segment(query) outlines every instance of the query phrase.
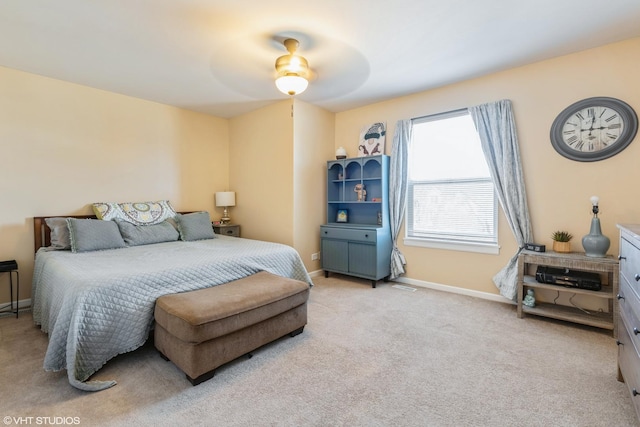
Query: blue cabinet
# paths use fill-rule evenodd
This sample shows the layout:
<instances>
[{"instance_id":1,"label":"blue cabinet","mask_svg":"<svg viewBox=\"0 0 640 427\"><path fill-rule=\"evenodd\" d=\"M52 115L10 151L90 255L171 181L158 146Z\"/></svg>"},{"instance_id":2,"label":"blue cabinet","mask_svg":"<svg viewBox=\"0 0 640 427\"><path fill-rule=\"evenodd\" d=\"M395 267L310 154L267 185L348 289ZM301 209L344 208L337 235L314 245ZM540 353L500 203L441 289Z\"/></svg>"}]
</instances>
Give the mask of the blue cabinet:
<instances>
[{"instance_id":1,"label":"blue cabinet","mask_svg":"<svg viewBox=\"0 0 640 427\"><path fill-rule=\"evenodd\" d=\"M390 270L391 239L389 223L388 191L389 157L384 155L327 161L327 223L321 227L321 253L322 267L327 278L329 271L369 279L375 288L377 280L389 278Z\"/></svg>"}]
</instances>

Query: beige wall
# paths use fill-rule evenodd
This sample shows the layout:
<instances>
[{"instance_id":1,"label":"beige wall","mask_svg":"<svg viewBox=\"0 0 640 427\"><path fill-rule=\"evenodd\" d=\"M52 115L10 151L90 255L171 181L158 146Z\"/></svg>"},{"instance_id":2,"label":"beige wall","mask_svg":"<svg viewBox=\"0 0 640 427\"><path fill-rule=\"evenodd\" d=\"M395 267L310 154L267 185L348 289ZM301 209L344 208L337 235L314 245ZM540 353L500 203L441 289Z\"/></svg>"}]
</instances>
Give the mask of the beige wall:
<instances>
[{"instance_id":1,"label":"beige wall","mask_svg":"<svg viewBox=\"0 0 640 427\"><path fill-rule=\"evenodd\" d=\"M231 222L240 224L242 237L276 242L293 245L293 135L292 100L285 100L234 118L230 120L229 190L236 192L236 206L230 212Z\"/></svg>"},{"instance_id":2,"label":"beige wall","mask_svg":"<svg viewBox=\"0 0 640 427\"><path fill-rule=\"evenodd\" d=\"M324 222L325 210L325 162L333 152L334 114L294 98L268 106L230 120L230 189L236 192L237 204L232 213L232 222L240 224L242 237L283 243L293 246L300 254L308 270L312 271L320 268L320 261L311 261L311 254L319 251L319 225Z\"/></svg>"},{"instance_id":3,"label":"beige wall","mask_svg":"<svg viewBox=\"0 0 640 427\"><path fill-rule=\"evenodd\" d=\"M320 252L320 233L319 226L326 222L326 161L334 157L334 146L333 146L335 115L327 111L309 104L296 100L294 106L294 246L300 254L308 271L315 271L321 268L321 260L311 261L311 254Z\"/></svg>"},{"instance_id":4,"label":"beige wall","mask_svg":"<svg viewBox=\"0 0 640 427\"><path fill-rule=\"evenodd\" d=\"M92 213L89 204L98 201L133 201L169 199L177 210L214 210L213 193L228 187L228 121L215 117L0 67L0 199L0 260L17 259L21 276L21 299L29 298L33 263L32 216ZM0 278L0 301L9 301L7 280L3 274Z\"/></svg>"},{"instance_id":5,"label":"beige wall","mask_svg":"<svg viewBox=\"0 0 640 427\"><path fill-rule=\"evenodd\" d=\"M602 231L612 239L611 254L618 252L616 223L640 222L640 205L635 202L635 184L639 182L640 170L636 165L640 150L637 140L619 155L601 162L581 163L568 160L555 153L549 141L549 129L555 116L570 103L591 96L620 97L640 112L640 80L635 76L640 56L639 38L562 57L334 115L298 100L286 100L228 121L214 117L0 67L0 140L3 162L0 169L0 260L17 258L21 268L22 298L28 298L33 264L31 216L89 213L93 201L118 201L167 198L180 210L210 210L213 219L219 218L223 209L214 207L213 193L225 190L237 191L237 206L230 210L233 221L241 224L243 237L282 242L297 248L310 272L320 267L309 255L319 249L318 226L325 221L325 161L333 157L335 147L344 146L354 157L361 126L380 120L388 122L387 154L390 150L396 121L507 98L513 100L535 240L551 247L550 232L564 228L575 235L574 250L581 250L580 238L589 231L591 194L600 196ZM518 249L502 214L499 219L500 255L489 255L409 247L399 244L408 261L406 278L497 294L491 278ZM8 301L8 289L0 277L0 301Z\"/></svg>"},{"instance_id":6,"label":"beige wall","mask_svg":"<svg viewBox=\"0 0 640 427\"><path fill-rule=\"evenodd\" d=\"M581 237L590 231L590 196L598 195L600 199L602 230L613 241L609 253L617 256L618 248L616 223L640 222L640 204L637 200L636 187L639 181L640 136L623 152L612 158L600 162L584 163L569 160L556 153L549 141L549 129L556 115L571 103L587 97L608 96L623 99L640 114L640 80L636 74L640 64L640 38L630 40L557 58L444 87L337 114L335 147L344 146L351 156L355 154L359 130L365 124L381 120L388 122L388 134L386 153L390 151L396 121L504 99L512 100L517 127L535 241L551 247L551 232L564 228L576 236L572 242L574 251L582 251ZM411 247L399 245L407 260L407 277L417 280L455 286L484 292L497 293L492 277L518 249L503 215L499 219L499 241L501 248L499 256Z\"/></svg>"}]
</instances>

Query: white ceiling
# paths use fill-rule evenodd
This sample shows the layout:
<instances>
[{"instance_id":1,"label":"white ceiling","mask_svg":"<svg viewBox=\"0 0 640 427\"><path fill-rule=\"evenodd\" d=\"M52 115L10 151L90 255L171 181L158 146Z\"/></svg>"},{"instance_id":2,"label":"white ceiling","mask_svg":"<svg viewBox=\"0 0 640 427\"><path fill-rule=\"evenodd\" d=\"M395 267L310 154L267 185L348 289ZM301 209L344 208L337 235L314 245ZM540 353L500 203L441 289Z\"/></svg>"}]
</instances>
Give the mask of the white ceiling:
<instances>
[{"instance_id":1,"label":"white ceiling","mask_svg":"<svg viewBox=\"0 0 640 427\"><path fill-rule=\"evenodd\" d=\"M367 104L634 37L640 36L640 0L393 0L300 0L296 1L242 0L4 0L0 1L0 65L66 81L224 117L231 117L286 98L274 87L274 59L287 52L279 41L292 36L300 41L299 53L307 58L316 76L300 99L336 113Z\"/></svg>"}]
</instances>

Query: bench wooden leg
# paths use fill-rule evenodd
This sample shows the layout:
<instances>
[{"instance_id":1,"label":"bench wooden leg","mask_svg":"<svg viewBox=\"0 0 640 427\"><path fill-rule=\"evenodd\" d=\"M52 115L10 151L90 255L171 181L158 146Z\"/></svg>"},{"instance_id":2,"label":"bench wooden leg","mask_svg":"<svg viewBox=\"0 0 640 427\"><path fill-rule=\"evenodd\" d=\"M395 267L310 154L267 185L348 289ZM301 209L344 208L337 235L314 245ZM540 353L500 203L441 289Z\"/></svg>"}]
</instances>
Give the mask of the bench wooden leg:
<instances>
[{"instance_id":1,"label":"bench wooden leg","mask_svg":"<svg viewBox=\"0 0 640 427\"><path fill-rule=\"evenodd\" d=\"M195 378L195 379L185 374L186 378L190 381L193 386L195 386L214 377L215 373L215 369L214 369Z\"/></svg>"},{"instance_id":2,"label":"bench wooden leg","mask_svg":"<svg viewBox=\"0 0 640 427\"><path fill-rule=\"evenodd\" d=\"M288 335L291 337L293 337L302 333L304 329L304 326L300 327L300 328L293 331Z\"/></svg>"}]
</instances>

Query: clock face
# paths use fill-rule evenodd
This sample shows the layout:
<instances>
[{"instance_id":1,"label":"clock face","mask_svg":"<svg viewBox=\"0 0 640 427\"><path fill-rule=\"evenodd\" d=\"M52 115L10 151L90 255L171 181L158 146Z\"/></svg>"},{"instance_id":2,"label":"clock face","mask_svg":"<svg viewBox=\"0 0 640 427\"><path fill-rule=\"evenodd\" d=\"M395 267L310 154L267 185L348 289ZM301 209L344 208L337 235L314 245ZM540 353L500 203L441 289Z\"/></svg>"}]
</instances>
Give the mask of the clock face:
<instances>
[{"instance_id":1,"label":"clock face","mask_svg":"<svg viewBox=\"0 0 640 427\"><path fill-rule=\"evenodd\" d=\"M598 97L583 100L569 106L558 115L551 128L551 142L555 149L562 155L572 160L585 161L593 161L605 159L618 153L628 146L634 138L637 131L637 118L632 108L622 101L611 98Z\"/></svg>"}]
</instances>

